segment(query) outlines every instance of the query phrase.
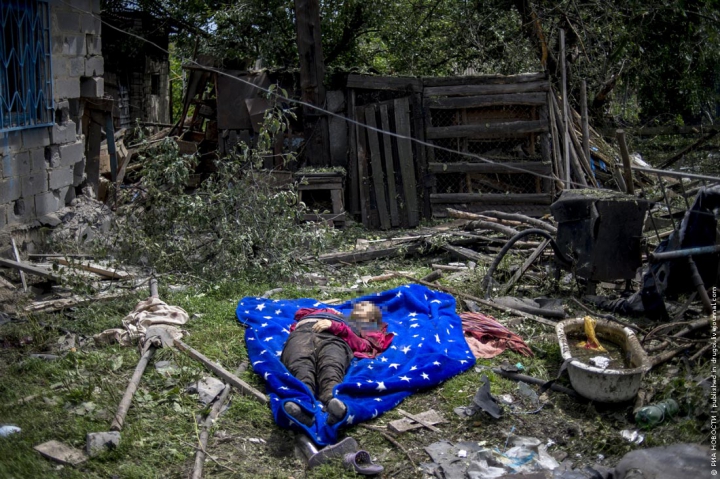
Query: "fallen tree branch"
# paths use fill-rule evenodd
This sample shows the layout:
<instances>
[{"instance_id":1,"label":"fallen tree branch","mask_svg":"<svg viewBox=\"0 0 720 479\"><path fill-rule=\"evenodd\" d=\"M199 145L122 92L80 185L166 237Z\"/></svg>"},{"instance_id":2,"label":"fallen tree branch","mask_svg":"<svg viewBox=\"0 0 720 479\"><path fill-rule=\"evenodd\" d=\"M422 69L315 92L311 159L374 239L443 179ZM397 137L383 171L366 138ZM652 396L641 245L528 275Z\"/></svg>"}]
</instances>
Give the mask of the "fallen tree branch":
<instances>
[{"instance_id":1,"label":"fallen tree branch","mask_svg":"<svg viewBox=\"0 0 720 479\"><path fill-rule=\"evenodd\" d=\"M666 159L659 167L661 169L665 169L669 167L684 157L684 155L694 150L699 147L706 142L716 136L720 132L717 130L715 130L702 137L692 144L684 148L672 156Z\"/></svg>"}]
</instances>

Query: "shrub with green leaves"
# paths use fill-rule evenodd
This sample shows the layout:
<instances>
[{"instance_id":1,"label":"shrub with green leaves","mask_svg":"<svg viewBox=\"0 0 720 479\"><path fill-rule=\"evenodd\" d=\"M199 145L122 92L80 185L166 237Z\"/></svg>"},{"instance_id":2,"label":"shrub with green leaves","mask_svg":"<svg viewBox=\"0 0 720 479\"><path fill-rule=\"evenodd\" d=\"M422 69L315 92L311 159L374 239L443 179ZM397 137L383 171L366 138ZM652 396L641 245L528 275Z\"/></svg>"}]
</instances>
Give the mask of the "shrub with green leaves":
<instances>
[{"instance_id":1,"label":"shrub with green leaves","mask_svg":"<svg viewBox=\"0 0 720 479\"><path fill-rule=\"evenodd\" d=\"M288 274L299 259L317 251L324 237L322 228L300 222L305 207L297 202L297 191L293 185L275 186L270 172L261 169L263 159L272 152L274 138L288 130L288 113L276 107L267 112L254 146L240 143L236 152L215 161L216 170L193 191L187 187L198 161L197 156L180 154L176 143L171 137L144 147L142 181L139 190L131 192L134 199L119 209L122 227L119 237L121 259L139 261L161 272L192 275L208 281L242 276L248 278L261 277L266 280ZM293 158L285 156L286 162Z\"/></svg>"}]
</instances>

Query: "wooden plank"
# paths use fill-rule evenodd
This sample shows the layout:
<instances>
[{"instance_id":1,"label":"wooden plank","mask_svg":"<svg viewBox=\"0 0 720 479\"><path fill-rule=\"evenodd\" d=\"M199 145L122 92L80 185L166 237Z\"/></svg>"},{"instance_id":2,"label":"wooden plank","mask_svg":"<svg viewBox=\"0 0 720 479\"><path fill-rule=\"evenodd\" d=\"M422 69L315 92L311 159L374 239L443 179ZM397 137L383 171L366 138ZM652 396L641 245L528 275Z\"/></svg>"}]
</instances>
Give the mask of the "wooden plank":
<instances>
[{"instance_id":1,"label":"wooden plank","mask_svg":"<svg viewBox=\"0 0 720 479\"><path fill-rule=\"evenodd\" d=\"M356 88L376 90L405 91L422 91L422 81L415 77L400 77L378 76L367 75L349 74L347 82L347 88Z\"/></svg>"},{"instance_id":2,"label":"wooden plank","mask_svg":"<svg viewBox=\"0 0 720 479\"><path fill-rule=\"evenodd\" d=\"M464 247L446 244L442 246L442 249L451 253L455 256L467 260L472 261L476 263L492 263L493 257L479 253Z\"/></svg>"},{"instance_id":3,"label":"wooden plank","mask_svg":"<svg viewBox=\"0 0 720 479\"><path fill-rule=\"evenodd\" d=\"M471 163L467 162L457 163L440 163L436 162L428 164L428 171L431 173L479 173L492 174L499 173L503 174L514 173L518 174L529 173L550 174L553 166L547 163L535 162L518 162L496 163Z\"/></svg>"},{"instance_id":4,"label":"wooden plank","mask_svg":"<svg viewBox=\"0 0 720 479\"><path fill-rule=\"evenodd\" d=\"M416 243L405 243L401 245L392 247L369 250L325 254L318 257L318 261L327 264L350 263L354 263L373 260L381 258L392 257L413 254L421 250L423 245L420 241Z\"/></svg>"},{"instance_id":5,"label":"wooden plank","mask_svg":"<svg viewBox=\"0 0 720 479\"><path fill-rule=\"evenodd\" d=\"M420 424L424 427L429 429L435 432L441 432L441 430L428 422L424 420L418 415L414 415L405 411L399 408L398 407L397 412L409 419L410 419Z\"/></svg>"},{"instance_id":6,"label":"wooden plank","mask_svg":"<svg viewBox=\"0 0 720 479\"><path fill-rule=\"evenodd\" d=\"M0 266L2 266L16 269L20 271L33 275L48 279L56 282L60 282L60 277L50 270L43 268L39 268L29 264L0 258Z\"/></svg>"},{"instance_id":7,"label":"wooden plank","mask_svg":"<svg viewBox=\"0 0 720 479\"><path fill-rule=\"evenodd\" d=\"M386 191L382 166L382 161L379 144L378 133L371 129L367 129L366 133L368 140L372 170L371 175L374 187L375 199L380 222L381 229L389 229L391 226L386 197ZM374 105L365 106L365 121L368 126L372 128L377 128L376 117L376 110Z\"/></svg>"},{"instance_id":8,"label":"wooden plank","mask_svg":"<svg viewBox=\"0 0 720 479\"><path fill-rule=\"evenodd\" d=\"M432 194L431 199L432 203L484 203L507 204L523 204L527 203L536 204L548 205L552 203L552 197L548 194L511 194L507 195L501 194L485 194L463 193L448 193L444 194Z\"/></svg>"},{"instance_id":9,"label":"wooden plank","mask_svg":"<svg viewBox=\"0 0 720 479\"><path fill-rule=\"evenodd\" d=\"M428 127L426 130L426 138L431 139L458 138L458 137L477 138L482 138L495 137L505 135L511 135L548 132L548 123L540 120L534 121L520 121L466 125L457 125L442 127Z\"/></svg>"},{"instance_id":10,"label":"wooden plank","mask_svg":"<svg viewBox=\"0 0 720 479\"><path fill-rule=\"evenodd\" d=\"M370 194L367 175L368 168L367 163L366 134L366 129L360 125L356 125L357 149L358 177L359 185L359 193L360 207L363 226L368 229L371 225L370 220L370 206L369 202ZM357 107L355 111L355 118L358 123L364 123L365 116L363 107Z\"/></svg>"},{"instance_id":11,"label":"wooden plank","mask_svg":"<svg viewBox=\"0 0 720 479\"><path fill-rule=\"evenodd\" d=\"M438 96L464 96L479 95L502 94L516 93L539 92L544 92L549 90L549 82L546 80L523 83L499 84L469 85L468 84L452 86L426 87L423 92L425 97Z\"/></svg>"},{"instance_id":12,"label":"wooden plank","mask_svg":"<svg viewBox=\"0 0 720 479\"><path fill-rule=\"evenodd\" d=\"M351 214L358 214L360 209L358 173L357 146L357 136L356 125L348 122L348 134L349 132L348 145L349 150L348 159L348 178L347 201L348 209ZM356 95L355 90L349 88L348 93L347 111L346 114L348 118L353 118L355 109Z\"/></svg>"},{"instance_id":13,"label":"wooden plank","mask_svg":"<svg viewBox=\"0 0 720 479\"><path fill-rule=\"evenodd\" d=\"M89 262L70 262L64 258L53 258L52 261L71 268L76 268L94 273L105 278L112 279L126 279L132 276L128 273L117 269L109 269L101 265Z\"/></svg>"},{"instance_id":14,"label":"wooden plank","mask_svg":"<svg viewBox=\"0 0 720 479\"><path fill-rule=\"evenodd\" d=\"M421 77L424 87L438 87L443 86L466 85L495 84L520 83L541 81L546 78L545 72L538 72L536 73L530 73L511 75L490 74L486 75L459 76L447 77Z\"/></svg>"},{"instance_id":15,"label":"wooden plank","mask_svg":"<svg viewBox=\"0 0 720 479\"><path fill-rule=\"evenodd\" d=\"M302 181L298 186L298 191L323 190L342 190L342 181L337 182L317 183L302 184L304 183Z\"/></svg>"},{"instance_id":16,"label":"wooden plank","mask_svg":"<svg viewBox=\"0 0 720 479\"><path fill-rule=\"evenodd\" d=\"M409 114L409 102L407 97L399 99L396 99L394 103L396 132L406 138L398 138L397 140L400 170L402 177L403 191L405 199L405 211L409 227L416 227L419 223L419 213L416 186L416 180L414 168L411 141L410 143L411 132Z\"/></svg>"},{"instance_id":17,"label":"wooden plank","mask_svg":"<svg viewBox=\"0 0 720 479\"><path fill-rule=\"evenodd\" d=\"M430 108L437 109L481 108L485 107L510 105L539 106L546 105L547 99L545 93L540 92L525 93L485 95L462 97L428 98L426 104Z\"/></svg>"},{"instance_id":18,"label":"wooden plank","mask_svg":"<svg viewBox=\"0 0 720 479\"><path fill-rule=\"evenodd\" d=\"M416 157L416 177L418 180L418 193L422 199L422 216L429 219L432 215L432 207L429 199L431 182L427 170L427 155L426 146L421 143L416 143L415 147ZM420 142L425 142L425 111L423 108L421 93L414 93L411 98L411 108L415 133L415 138Z\"/></svg>"},{"instance_id":19,"label":"wooden plank","mask_svg":"<svg viewBox=\"0 0 720 479\"><path fill-rule=\"evenodd\" d=\"M408 418L397 419L388 423L388 429L395 433L401 433L424 427L422 424ZM421 419L425 423L433 425L447 422L441 415L434 410L431 409L415 415L416 417ZM329 303L324 300L325 305Z\"/></svg>"},{"instance_id":20,"label":"wooden plank","mask_svg":"<svg viewBox=\"0 0 720 479\"><path fill-rule=\"evenodd\" d=\"M388 199L392 226L396 227L400 225L400 216L397 201L397 196L395 180L394 163L392 143L392 137L389 135L382 135L384 150L385 170L386 168ZM387 105L385 104L379 106L380 111L382 130L387 131L391 131Z\"/></svg>"}]
</instances>

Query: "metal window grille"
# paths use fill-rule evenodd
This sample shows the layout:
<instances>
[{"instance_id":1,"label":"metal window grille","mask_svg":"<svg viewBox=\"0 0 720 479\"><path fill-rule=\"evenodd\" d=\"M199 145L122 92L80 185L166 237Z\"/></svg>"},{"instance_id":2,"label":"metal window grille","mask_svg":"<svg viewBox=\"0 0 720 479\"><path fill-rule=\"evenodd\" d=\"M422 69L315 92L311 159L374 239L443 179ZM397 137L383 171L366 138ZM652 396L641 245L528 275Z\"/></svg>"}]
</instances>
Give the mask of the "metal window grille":
<instances>
[{"instance_id":1,"label":"metal window grille","mask_svg":"<svg viewBox=\"0 0 720 479\"><path fill-rule=\"evenodd\" d=\"M0 128L0 132L51 125L53 121L53 108L49 6L47 0L0 0Z\"/></svg>"}]
</instances>

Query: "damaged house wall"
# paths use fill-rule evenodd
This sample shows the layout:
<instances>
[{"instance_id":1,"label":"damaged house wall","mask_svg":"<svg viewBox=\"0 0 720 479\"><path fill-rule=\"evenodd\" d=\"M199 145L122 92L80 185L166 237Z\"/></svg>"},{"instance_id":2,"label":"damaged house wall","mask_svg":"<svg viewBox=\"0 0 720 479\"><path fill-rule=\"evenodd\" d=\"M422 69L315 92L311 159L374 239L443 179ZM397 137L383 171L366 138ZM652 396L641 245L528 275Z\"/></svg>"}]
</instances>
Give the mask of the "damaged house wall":
<instances>
[{"instance_id":1,"label":"damaged house wall","mask_svg":"<svg viewBox=\"0 0 720 479\"><path fill-rule=\"evenodd\" d=\"M103 21L123 31L105 28L103 55L105 63L104 77L107 95L115 100L113 114L116 129L134 127L137 120L154 124L159 123L164 124L171 123L170 113L169 57L165 50L169 47L170 20L159 19L145 12L135 11L103 11ZM123 32L130 32L148 39L150 43L144 42ZM163 50L157 48L153 44L160 46Z\"/></svg>"},{"instance_id":2,"label":"damaged house wall","mask_svg":"<svg viewBox=\"0 0 720 479\"><path fill-rule=\"evenodd\" d=\"M99 19L100 0L79 0L21 1L1 0L4 42L0 54L7 67L0 71L0 100L0 230L8 230L19 225L33 225L38 219L63 207L75 198L76 190L84 181L85 165L84 139L79 130L83 107L83 99L103 98L103 59L101 55L101 23Z\"/></svg>"}]
</instances>

